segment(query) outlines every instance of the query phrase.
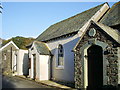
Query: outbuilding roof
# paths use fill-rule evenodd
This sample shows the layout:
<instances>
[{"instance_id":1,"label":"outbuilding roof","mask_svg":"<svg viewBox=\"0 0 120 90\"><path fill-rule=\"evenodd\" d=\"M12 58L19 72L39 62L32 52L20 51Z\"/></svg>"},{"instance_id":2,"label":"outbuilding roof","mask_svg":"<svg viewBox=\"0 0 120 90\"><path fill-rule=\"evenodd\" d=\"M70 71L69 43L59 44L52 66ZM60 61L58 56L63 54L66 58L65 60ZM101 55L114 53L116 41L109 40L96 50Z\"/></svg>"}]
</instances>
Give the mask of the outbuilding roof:
<instances>
[{"instance_id":1,"label":"outbuilding roof","mask_svg":"<svg viewBox=\"0 0 120 90\"><path fill-rule=\"evenodd\" d=\"M69 34L69 33L78 32L81 27L96 13L104 4L100 4L102 5L99 5L95 7L85 11L69 18L57 23L53 25L52 25L47 29L40 35L35 39L38 41L45 41L58 37Z\"/></svg>"},{"instance_id":2,"label":"outbuilding roof","mask_svg":"<svg viewBox=\"0 0 120 90\"><path fill-rule=\"evenodd\" d=\"M104 16L100 21L102 23L108 26L112 26L120 24L120 1L116 3L115 3Z\"/></svg>"},{"instance_id":3,"label":"outbuilding roof","mask_svg":"<svg viewBox=\"0 0 120 90\"><path fill-rule=\"evenodd\" d=\"M10 49L12 47L13 50L18 50L19 49L16 44L12 41L11 41L5 45L4 46L0 48L0 51Z\"/></svg>"},{"instance_id":4,"label":"outbuilding roof","mask_svg":"<svg viewBox=\"0 0 120 90\"><path fill-rule=\"evenodd\" d=\"M35 48L36 48L38 53L44 55L50 55L50 51L46 44L44 42L34 41Z\"/></svg>"}]
</instances>

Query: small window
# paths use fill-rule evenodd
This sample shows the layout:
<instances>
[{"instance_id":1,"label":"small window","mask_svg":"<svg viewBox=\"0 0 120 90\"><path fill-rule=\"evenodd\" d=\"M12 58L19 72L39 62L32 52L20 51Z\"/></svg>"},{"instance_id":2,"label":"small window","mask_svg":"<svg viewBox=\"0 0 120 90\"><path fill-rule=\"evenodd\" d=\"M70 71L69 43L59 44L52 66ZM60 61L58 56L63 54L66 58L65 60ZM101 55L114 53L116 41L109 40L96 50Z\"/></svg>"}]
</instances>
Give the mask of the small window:
<instances>
[{"instance_id":1,"label":"small window","mask_svg":"<svg viewBox=\"0 0 120 90\"><path fill-rule=\"evenodd\" d=\"M64 53L63 46L60 44L58 47L58 66L63 66L64 62L63 59Z\"/></svg>"},{"instance_id":2,"label":"small window","mask_svg":"<svg viewBox=\"0 0 120 90\"><path fill-rule=\"evenodd\" d=\"M6 54L4 54L4 60L6 60Z\"/></svg>"}]
</instances>

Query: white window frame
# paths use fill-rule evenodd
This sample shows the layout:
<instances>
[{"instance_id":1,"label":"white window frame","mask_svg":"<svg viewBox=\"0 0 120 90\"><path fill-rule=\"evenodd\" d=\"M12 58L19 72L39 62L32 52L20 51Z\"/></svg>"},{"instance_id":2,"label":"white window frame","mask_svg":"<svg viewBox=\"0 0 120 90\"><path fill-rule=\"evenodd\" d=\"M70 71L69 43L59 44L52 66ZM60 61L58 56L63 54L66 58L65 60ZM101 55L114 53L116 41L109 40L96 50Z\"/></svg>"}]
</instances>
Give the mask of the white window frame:
<instances>
[{"instance_id":1,"label":"white window frame","mask_svg":"<svg viewBox=\"0 0 120 90\"><path fill-rule=\"evenodd\" d=\"M58 53L57 54L58 57L57 57L57 62L56 63L57 64L57 68L56 69L64 69L64 48L62 44L60 44L58 45L58 50L57 50ZM59 64L59 58L61 57L59 56L60 55L60 49L59 48L60 46L62 46L62 54L61 53L62 57L61 58L62 58L62 62L63 64L61 65ZM63 54L63 55L62 54Z\"/></svg>"}]
</instances>

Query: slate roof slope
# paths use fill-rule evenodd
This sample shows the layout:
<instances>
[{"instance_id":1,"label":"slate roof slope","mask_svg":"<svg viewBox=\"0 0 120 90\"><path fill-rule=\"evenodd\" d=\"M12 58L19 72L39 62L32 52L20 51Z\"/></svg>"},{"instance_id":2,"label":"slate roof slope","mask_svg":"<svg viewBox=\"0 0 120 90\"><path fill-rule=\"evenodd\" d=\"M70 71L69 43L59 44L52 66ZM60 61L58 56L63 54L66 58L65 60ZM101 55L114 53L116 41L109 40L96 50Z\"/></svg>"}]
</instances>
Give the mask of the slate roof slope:
<instances>
[{"instance_id":1,"label":"slate roof slope","mask_svg":"<svg viewBox=\"0 0 120 90\"><path fill-rule=\"evenodd\" d=\"M100 21L102 23L108 26L112 26L120 24L120 1L116 3L109 9L109 10L105 15Z\"/></svg>"},{"instance_id":2,"label":"slate roof slope","mask_svg":"<svg viewBox=\"0 0 120 90\"><path fill-rule=\"evenodd\" d=\"M49 28L36 38L36 40L40 41L44 41L52 39L58 37L71 33L76 32L91 18L104 4L100 4L102 5L99 5L95 7L85 11L81 13L71 17L55 24L50 26Z\"/></svg>"},{"instance_id":3,"label":"slate roof slope","mask_svg":"<svg viewBox=\"0 0 120 90\"><path fill-rule=\"evenodd\" d=\"M48 48L45 43L37 41L34 41L34 44L39 54L46 55L50 55L50 52Z\"/></svg>"}]
</instances>

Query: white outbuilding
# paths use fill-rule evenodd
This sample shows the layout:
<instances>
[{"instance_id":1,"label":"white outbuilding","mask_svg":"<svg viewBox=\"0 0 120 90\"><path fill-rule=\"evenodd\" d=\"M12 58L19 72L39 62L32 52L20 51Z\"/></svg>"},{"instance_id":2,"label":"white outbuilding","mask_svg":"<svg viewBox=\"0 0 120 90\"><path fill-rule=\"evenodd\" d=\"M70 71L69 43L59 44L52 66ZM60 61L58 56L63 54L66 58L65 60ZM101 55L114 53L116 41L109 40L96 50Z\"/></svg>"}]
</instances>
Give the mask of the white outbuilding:
<instances>
[{"instance_id":1,"label":"white outbuilding","mask_svg":"<svg viewBox=\"0 0 120 90\"><path fill-rule=\"evenodd\" d=\"M41 42L34 41L32 44L31 48L29 50L29 60L30 64L29 69L29 74L30 78L37 80L49 80L49 76L50 72L49 73L50 69L49 71L50 52L48 48L45 43Z\"/></svg>"}]
</instances>

